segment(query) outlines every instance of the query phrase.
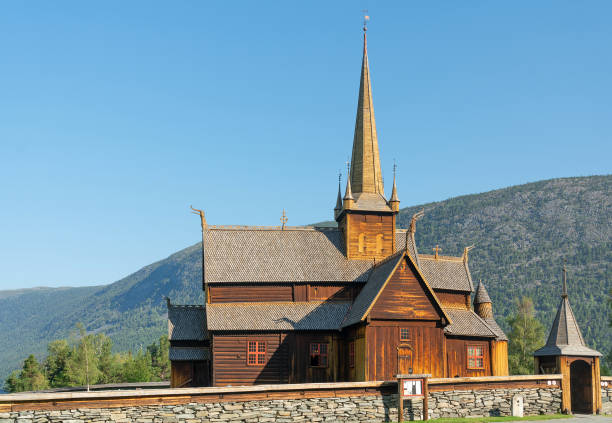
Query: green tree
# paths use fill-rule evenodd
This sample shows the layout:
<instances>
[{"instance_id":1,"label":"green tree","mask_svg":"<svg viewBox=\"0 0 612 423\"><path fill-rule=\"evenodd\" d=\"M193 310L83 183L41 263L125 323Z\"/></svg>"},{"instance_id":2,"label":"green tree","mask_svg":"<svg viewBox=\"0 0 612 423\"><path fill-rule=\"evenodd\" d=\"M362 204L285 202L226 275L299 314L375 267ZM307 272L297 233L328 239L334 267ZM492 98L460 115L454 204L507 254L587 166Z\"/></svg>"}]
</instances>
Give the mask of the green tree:
<instances>
[{"instance_id":1,"label":"green tree","mask_svg":"<svg viewBox=\"0 0 612 423\"><path fill-rule=\"evenodd\" d=\"M10 392L33 391L45 389L49 387L49 384L38 361L34 355L29 355L24 362L21 372L15 371L10 375L5 384L5 388Z\"/></svg>"},{"instance_id":2,"label":"green tree","mask_svg":"<svg viewBox=\"0 0 612 423\"><path fill-rule=\"evenodd\" d=\"M94 343L94 335L87 335L84 326L79 322L77 326L79 338L74 345L71 351L71 360L69 361L67 371L71 386L88 386L96 383L100 377L101 373L98 367L98 357L96 354L96 349Z\"/></svg>"},{"instance_id":3,"label":"green tree","mask_svg":"<svg viewBox=\"0 0 612 423\"><path fill-rule=\"evenodd\" d=\"M44 362L44 368L51 387L61 387L70 386L70 379L68 373L68 366L71 359L71 352L70 347L67 341L62 339L63 340L56 340L49 343L47 348L48 354Z\"/></svg>"},{"instance_id":4,"label":"green tree","mask_svg":"<svg viewBox=\"0 0 612 423\"><path fill-rule=\"evenodd\" d=\"M531 374L533 371L533 353L544 344L544 329L542 325L535 317L535 310L531 298L527 297L523 297L518 301L516 313L507 320L510 327L509 338L509 369L511 374Z\"/></svg>"},{"instance_id":5,"label":"green tree","mask_svg":"<svg viewBox=\"0 0 612 423\"><path fill-rule=\"evenodd\" d=\"M147 352L151 355L152 363L152 372L153 370L152 380L163 381L168 380L170 376L170 368L169 351L170 343L167 335L164 335L160 338L158 343L153 343L147 347Z\"/></svg>"},{"instance_id":6,"label":"green tree","mask_svg":"<svg viewBox=\"0 0 612 423\"><path fill-rule=\"evenodd\" d=\"M135 356L130 352L127 359L123 365L122 377L124 382L146 382L151 381L153 374L151 355L148 351L146 353L141 350Z\"/></svg>"}]
</instances>

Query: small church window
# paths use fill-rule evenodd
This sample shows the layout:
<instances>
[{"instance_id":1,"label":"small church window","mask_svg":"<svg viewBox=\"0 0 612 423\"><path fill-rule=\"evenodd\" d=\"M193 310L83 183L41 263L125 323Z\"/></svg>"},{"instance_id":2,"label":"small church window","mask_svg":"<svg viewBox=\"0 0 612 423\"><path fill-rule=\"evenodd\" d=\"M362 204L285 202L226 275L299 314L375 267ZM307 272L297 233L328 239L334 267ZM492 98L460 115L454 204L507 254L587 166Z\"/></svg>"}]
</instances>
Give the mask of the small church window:
<instances>
[{"instance_id":1,"label":"small church window","mask_svg":"<svg viewBox=\"0 0 612 423\"><path fill-rule=\"evenodd\" d=\"M349 358L348 356L349 362L349 367L353 368L355 365L355 342L353 341L352 340L349 344Z\"/></svg>"},{"instance_id":2,"label":"small church window","mask_svg":"<svg viewBox=\"0 0 612 423\"><path fill-rule=\"evenodd\" d=\"M365 251L365 245L366 237L364 233L362 233L359 235L358 242L358 250L360 253L364 253Z\"/></svg>"},{"instance_id":3,"label":"small church window","mask_svg":"<svg viewBox=\"0 0 612 423\"><path fill-rule=\"evenodd\" d=\"M472 346L467 346L468 369L484 369L484 348L481 346Z\"/></svg>"},{"instance_id":4,"label":"small church window","mask_svg":"<svg viewBox=\"0 0 612 423\"><path fill-rule=\"evenodd\" d=\"M247 356L247 365L264 365L266 361L266 341L248 341Z\"/></svg>"},{"instance_id":5,"label":"small church window","mask_svg":"<svg viewBox=\"0 0 612 423\"><path fill-rule=\"evenodd\" d=\"M410 336L409 329L407 328L400 328L400 341L401 341L405 342L410 340Z\"/></svg>"},{"instance_id":6,"label":"small church window","mask_svg":"<svg viewBox=\"0 0 612 423\"><path fill-rule=\"evenodd\" d=\"M327 367L328 363L328 343L310 343L310 367Z\"/></svg>"},{"instance_id":7,"label":"small church window","mask_svg":"<svg viewBox=\"0 0 612 423\"><path fill-rule=\"evenodd\" d=\"M376 250L377 254L378 254L382 253L383 249L383 236L382 234L378 234L376 237Z\"/></svg>"}]
</instances>

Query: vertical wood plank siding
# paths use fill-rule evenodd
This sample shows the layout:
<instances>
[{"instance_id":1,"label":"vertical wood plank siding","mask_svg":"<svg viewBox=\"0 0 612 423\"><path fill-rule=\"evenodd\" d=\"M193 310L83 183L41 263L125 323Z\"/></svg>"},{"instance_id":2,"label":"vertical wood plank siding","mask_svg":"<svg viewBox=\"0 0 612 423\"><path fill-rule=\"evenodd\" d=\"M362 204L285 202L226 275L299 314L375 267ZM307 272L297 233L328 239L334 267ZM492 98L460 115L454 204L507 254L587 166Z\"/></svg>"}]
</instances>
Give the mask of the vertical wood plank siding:
<instances>
[{"instance_id":1,"label":"vertical wood plank siding","mask_svg":"<svg viewBox=\"0 0 612 423\"><path fill-rule=\"evenodd\" d=\"M368 366L368 380L393 380L397 372L397 347L399 343L400 328L408 328L410 335L409 344L412 350L413 362L413 373L423 373L430 374L434 377L443 377L445 362L443 354L443 344L444 338L443 329L436 326L436 322L403 322L394 324L390 322L375 322L378 324L368 326L366 331Z\"/></svg>"},{"instance_id":2,"label":"vertical wood plank siding","mask_svg":"<svg viewBox=\"0 0 612 423\"><path fill-rule=\"evenodd\" d=\"M448 377L468 377L491 376L491 358L489 341L450 338L446 338L447 350ZM484 356L484 369L468 369L467 350L467 346L479 346L483 348Z\"/></svg>"},{"instance_id":3,"label":"vertical wood plank siding","mask_svg":"<svg viewBox=\"0 0 612 423\"><path fill-rule=\"evenodd\" d=\"M372 308L370 315L372 319L414 319L437 320L441 318L432 304L432 298L425 292L424 288L417 279L411 266L404 262L400 264L383 291Z\"/></svg>"},{"instance_id":4,"label":"vertical wood plank siding","mask_svg":"<svg viewBox=\"0 0 612 423\"><path fill-rule=\"evenodd\" d=\"M505 376L509 375L508 362L508 341L491 341L491 375L496 376Z\"/></svg>"},{"instance_id":5,"label":"vertical wood plank siding","mask_svg":"<svg viewBox=\"0 0 612 423\"><path fill-rule=\"evenodd\" d=\"M353 213L350 213L345 216L346 223L340 227L346 231L345 235L347 238L347 257L350 259L363 259L372 260L373 258L382 259L394 253L395 231L395 215L384 215ZM359 237L361 234L365 235L365 251L359 252ZM381 251L377 249L377 236L382 235Z\"/></svg>"}]
</instances>

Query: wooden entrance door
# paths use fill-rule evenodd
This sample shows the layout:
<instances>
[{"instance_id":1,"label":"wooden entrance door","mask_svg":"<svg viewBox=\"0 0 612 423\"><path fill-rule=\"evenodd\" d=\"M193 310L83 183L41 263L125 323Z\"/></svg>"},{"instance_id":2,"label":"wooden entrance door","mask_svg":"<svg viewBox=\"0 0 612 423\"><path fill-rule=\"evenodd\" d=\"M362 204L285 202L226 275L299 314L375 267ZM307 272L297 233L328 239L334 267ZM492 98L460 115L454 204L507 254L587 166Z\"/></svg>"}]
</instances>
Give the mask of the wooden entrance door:
<instances>
[{"instance_id":1,"label":"wooden entrance door","mask_svg":"<svg viewBox=\"0 0 612 423\"><path fill-rule=\"evenodd\" d=\"M583 360L576 360L570 364L570 381L571 403L572 412L576 412L593 413L593 406L591 376L591 365Z\"/></svg>"},{"instance_id":2,"label":"wooden entrance door","mask_svg":"<svg viewBox=\"0 0 612 423\"><path fill-rule=\"evenodd\" d=\"M400 344L397 348L397 362L398 366L397 370L397 374L402 374L404 375L413 373L413 352L412 347L408 344Z\"/></svg>"}]
</instances>

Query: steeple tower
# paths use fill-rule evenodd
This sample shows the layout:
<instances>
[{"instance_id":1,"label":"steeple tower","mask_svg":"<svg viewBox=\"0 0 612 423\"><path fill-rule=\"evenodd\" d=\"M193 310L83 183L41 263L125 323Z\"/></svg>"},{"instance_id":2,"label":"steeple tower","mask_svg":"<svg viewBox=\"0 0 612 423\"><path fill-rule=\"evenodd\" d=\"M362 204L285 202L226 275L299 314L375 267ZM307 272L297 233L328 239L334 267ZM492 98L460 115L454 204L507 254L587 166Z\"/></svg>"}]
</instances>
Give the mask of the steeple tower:
<instances>
[{"instance_id":1,"label":"steeple tower","mask_svg":"<svg viewBox=\"0 0 612 423\"><path fill-rule=\"evenodd\" d=\"M384 195L384 189L380 163L378 143L374 115L367 49L366 18L363 29L363 54L356 121L353 141L352 156L348 171L347 183L341 211L335 214L338 226L343 235L347 258L362 260L382 260L396 251L395 226L399 205L395 180L391 200L387 201Z\"/></svg>"},{"instance_id":2,"label":"steeple tower","mask_svg":"<svg viewBox=\"0 0 612 423\"><path fill-rule=\"evenodd\" d=\"M355 193L366 193L379 194L384 197L384 190L380 163L378 143L373 105L368 57L367 52L367 28L364 24L363 45L363 53L360 84L351 163L351 180L352 188Z\"/></svg>"}]
</instances>

